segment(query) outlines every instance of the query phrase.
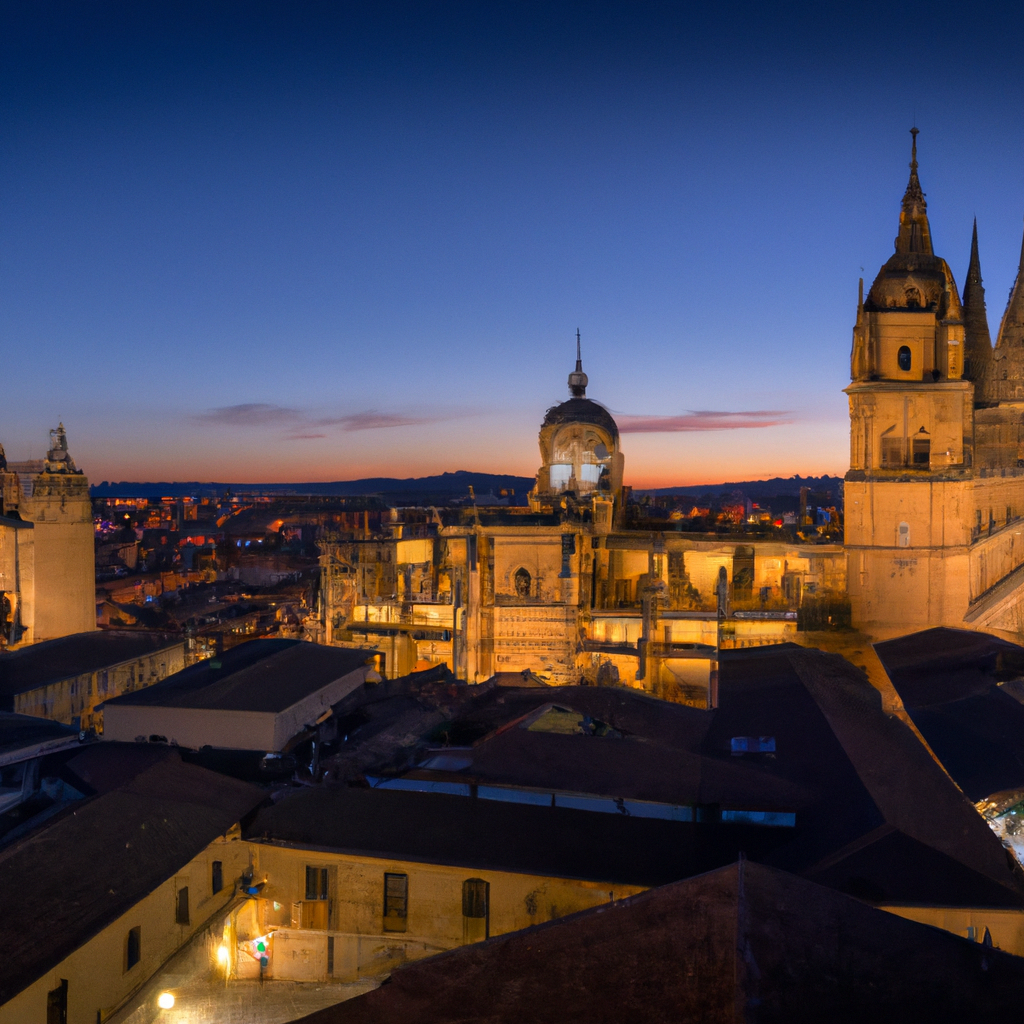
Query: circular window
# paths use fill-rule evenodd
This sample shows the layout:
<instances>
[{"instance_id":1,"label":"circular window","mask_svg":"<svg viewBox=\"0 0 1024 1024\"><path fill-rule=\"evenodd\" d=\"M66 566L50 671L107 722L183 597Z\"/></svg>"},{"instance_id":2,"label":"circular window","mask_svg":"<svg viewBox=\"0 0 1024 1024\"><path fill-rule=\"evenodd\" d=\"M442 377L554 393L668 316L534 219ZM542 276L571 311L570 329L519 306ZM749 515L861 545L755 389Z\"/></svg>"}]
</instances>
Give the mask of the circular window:
<instances>
[{"instance_id":1,"label":"circular window","mask_svg":"<svg viewBox=\"0 0 1024 1024\"><path fill-rule=\"evenodd\" d=\"M911 350L906 346L902 346L898 352L898 363L900 370L905 372L911 370L911 361L912 363Z\"/></svg>"}]
</instances>

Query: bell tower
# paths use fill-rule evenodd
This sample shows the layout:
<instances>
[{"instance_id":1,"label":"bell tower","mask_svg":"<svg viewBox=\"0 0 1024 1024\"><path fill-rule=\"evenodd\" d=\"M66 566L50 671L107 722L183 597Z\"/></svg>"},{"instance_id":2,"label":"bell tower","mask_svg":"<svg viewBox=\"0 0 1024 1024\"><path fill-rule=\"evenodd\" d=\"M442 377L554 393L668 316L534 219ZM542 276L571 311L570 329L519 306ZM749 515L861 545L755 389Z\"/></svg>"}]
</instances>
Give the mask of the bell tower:
<instances>
[{"instance_id":1,"label":"bell tower","mask_svg":"<svg viewBox=\"0 0 1024 1024\"><path fill-rule=\"evenodd\" d=\"M965 313L948 263L934 254L925 198L919 179L916 142L918 131L914 127L909 181L902 202L894 253L881 268L865 299L861 285L853 336L849 406L851 426L850 469L846 476L845 499L849 586L854 622L878 636L938 624L960 624L968 602L968 549L971 539L974 420L974 385L964 377Z\"/></svg>"}]
</instances>

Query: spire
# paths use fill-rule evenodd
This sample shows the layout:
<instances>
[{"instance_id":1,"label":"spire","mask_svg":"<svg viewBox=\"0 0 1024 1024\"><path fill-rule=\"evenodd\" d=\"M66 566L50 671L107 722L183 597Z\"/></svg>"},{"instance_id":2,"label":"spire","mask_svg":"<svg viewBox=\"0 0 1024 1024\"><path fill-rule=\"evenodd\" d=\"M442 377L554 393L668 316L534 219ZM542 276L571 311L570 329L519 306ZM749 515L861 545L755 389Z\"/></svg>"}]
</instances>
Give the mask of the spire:
<instances>
[{"instance_id":1,"label":"spire","mask_svg":"<svg viewBox=\"0 0 1024 1024\"><path fill-rule=\"evenodd\" d=\"M963 313L965 329L965 359L964 376L978 385L983 385L991 361L992 351L979 258L977 224L975 218L973 230L969 265L965 282L963 301ZM976 402L984 397L976 391Z\"/></svg>"},{"instance_id":2,"label":"spire","mask_svg":"<svg viewBox=\"0 0 1024 1024\"><path fill-rule=\"evenodd\" d=\"M927 215L927 206L918 175L918 168L916 140L919 130L915 127L910 130L912 135L912 158L910 164L910 177L902 202L898 235L896 241L896 252L901 253L918 253L931 256L933 252Z\"/></svg>"},{"instance_id":3,"label":"spire","mask_svg":"<svg viewBox=\"0 0 1024 1024\"><path fill-rule=\"evenodd\" d=\"M1024 242L1022 242L1022 252L1018 270L1001 323L996 343L997 349L1012 345L1020 346L1024 339Z\"/></svg>"},{"instance_id":4,"label":"spire","mask_svg":"<svg viewBox=\"0 0 1024 1024\"><path fill-rule=\"evenodd\" d=\"M581 356L581 342L579 329L578 328L576 333L577 349L577 355L575 369L568 377L568 384L571 396L574 398L581 398L585 397L588 380L587 375L583 372Z\"/></svg>"}]
</instances>

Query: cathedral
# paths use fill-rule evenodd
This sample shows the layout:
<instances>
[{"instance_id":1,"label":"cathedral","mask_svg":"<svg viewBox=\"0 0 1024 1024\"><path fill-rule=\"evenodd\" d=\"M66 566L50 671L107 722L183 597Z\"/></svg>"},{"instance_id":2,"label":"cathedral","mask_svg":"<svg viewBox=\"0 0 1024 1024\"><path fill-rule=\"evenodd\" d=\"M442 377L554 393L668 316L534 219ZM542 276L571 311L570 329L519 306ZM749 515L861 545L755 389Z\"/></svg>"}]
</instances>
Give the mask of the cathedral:
<instances>
[{"instance_id":1,"label":"cathedral","mask_svg":"<svg viewBox=\"0 0 1024 1024\"><path fill-rule=\"evenodd\" d=\"M337 532L322 537L319 615L309 631L320 642L376 647L391 676L444 663L472 683L502 672L531 672L553 682L622 682L694 704L710 700L718 650L798 639L801 616L810 601L846 608L853 626L874 640L937 625L981 629L1019 639L1024 632L1024 272L1019 272L993 348L989 334L975 228L962 300L948 262L934 254L914 130L909 180L902 202L894 251L865 294L861 285L854 329L849 387L850 468L845 481L845 544L633 528L624 510L624 460L614 416L590 396L578 344L566 400L547 409L538 434L541 462L527 508L395 509L389 530Z\"/></svg>"},{"instance_id":2,"label":"cathedral","mask_svg":"<svg viewBox=\"0 0 1024 1024\"><path fill-rule=\"evenodd\" d=\"M64 424L50 432L50 446L45 459L9 464L0 445L0 648L22 645L96 629L93 527L88 480L76 466L69 452Z\"/></svg>"},{"instance_id":3,"label":"cathedral","mask_svg":"<svg viewBox=\"0 0 1024 1024\"><path fill-rule=\"evenodd\" d=\"M989 333L975 227L962 300L948 263L933 251L925 197L918 175L917 133L914 128L909 181L902 202L894 254L883 265L865 297L862 284L853 336L850 387L850 466L845 485L845 542L853 622L872 637L887 637L934 625L983 629L1018 637L1024 632L1021 604L1024 580L1024 418L1024 272L1020 267L993 348Z\"/></svg>"}]
</instances>

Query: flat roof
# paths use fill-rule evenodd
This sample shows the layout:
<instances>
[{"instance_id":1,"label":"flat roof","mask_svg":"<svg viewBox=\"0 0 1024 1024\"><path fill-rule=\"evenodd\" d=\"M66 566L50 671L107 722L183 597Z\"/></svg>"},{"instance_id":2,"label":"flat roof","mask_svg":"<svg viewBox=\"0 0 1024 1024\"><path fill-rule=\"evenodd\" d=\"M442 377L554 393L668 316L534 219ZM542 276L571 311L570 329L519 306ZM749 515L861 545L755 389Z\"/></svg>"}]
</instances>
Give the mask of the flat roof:
<instances>
[{"instance_id":1,"label":"flat roof","mask_svg":"<svg viewBox=\"0 0 1024 1024\"><path fill-rule=\"evenodd\" d=\"M108 631L94 630L46 641L8 652L0 653L0 698L32 691L44 686L148 655L184 643L181 635L139 631Z\"/></svg>"},{"instance_id":2,"label":"flat roof","mask_svg":"<svg viewBox=\"0 0 1024 1024\"><path fill-rule=\"evenodd\" d=\"M149 687L111 699L102 706L139 706L279 713L334 681L366 665L374 651L330 647L293 639L258 639L244 643L215 658L199 662Z\"/></svg>"}]
</instances>

